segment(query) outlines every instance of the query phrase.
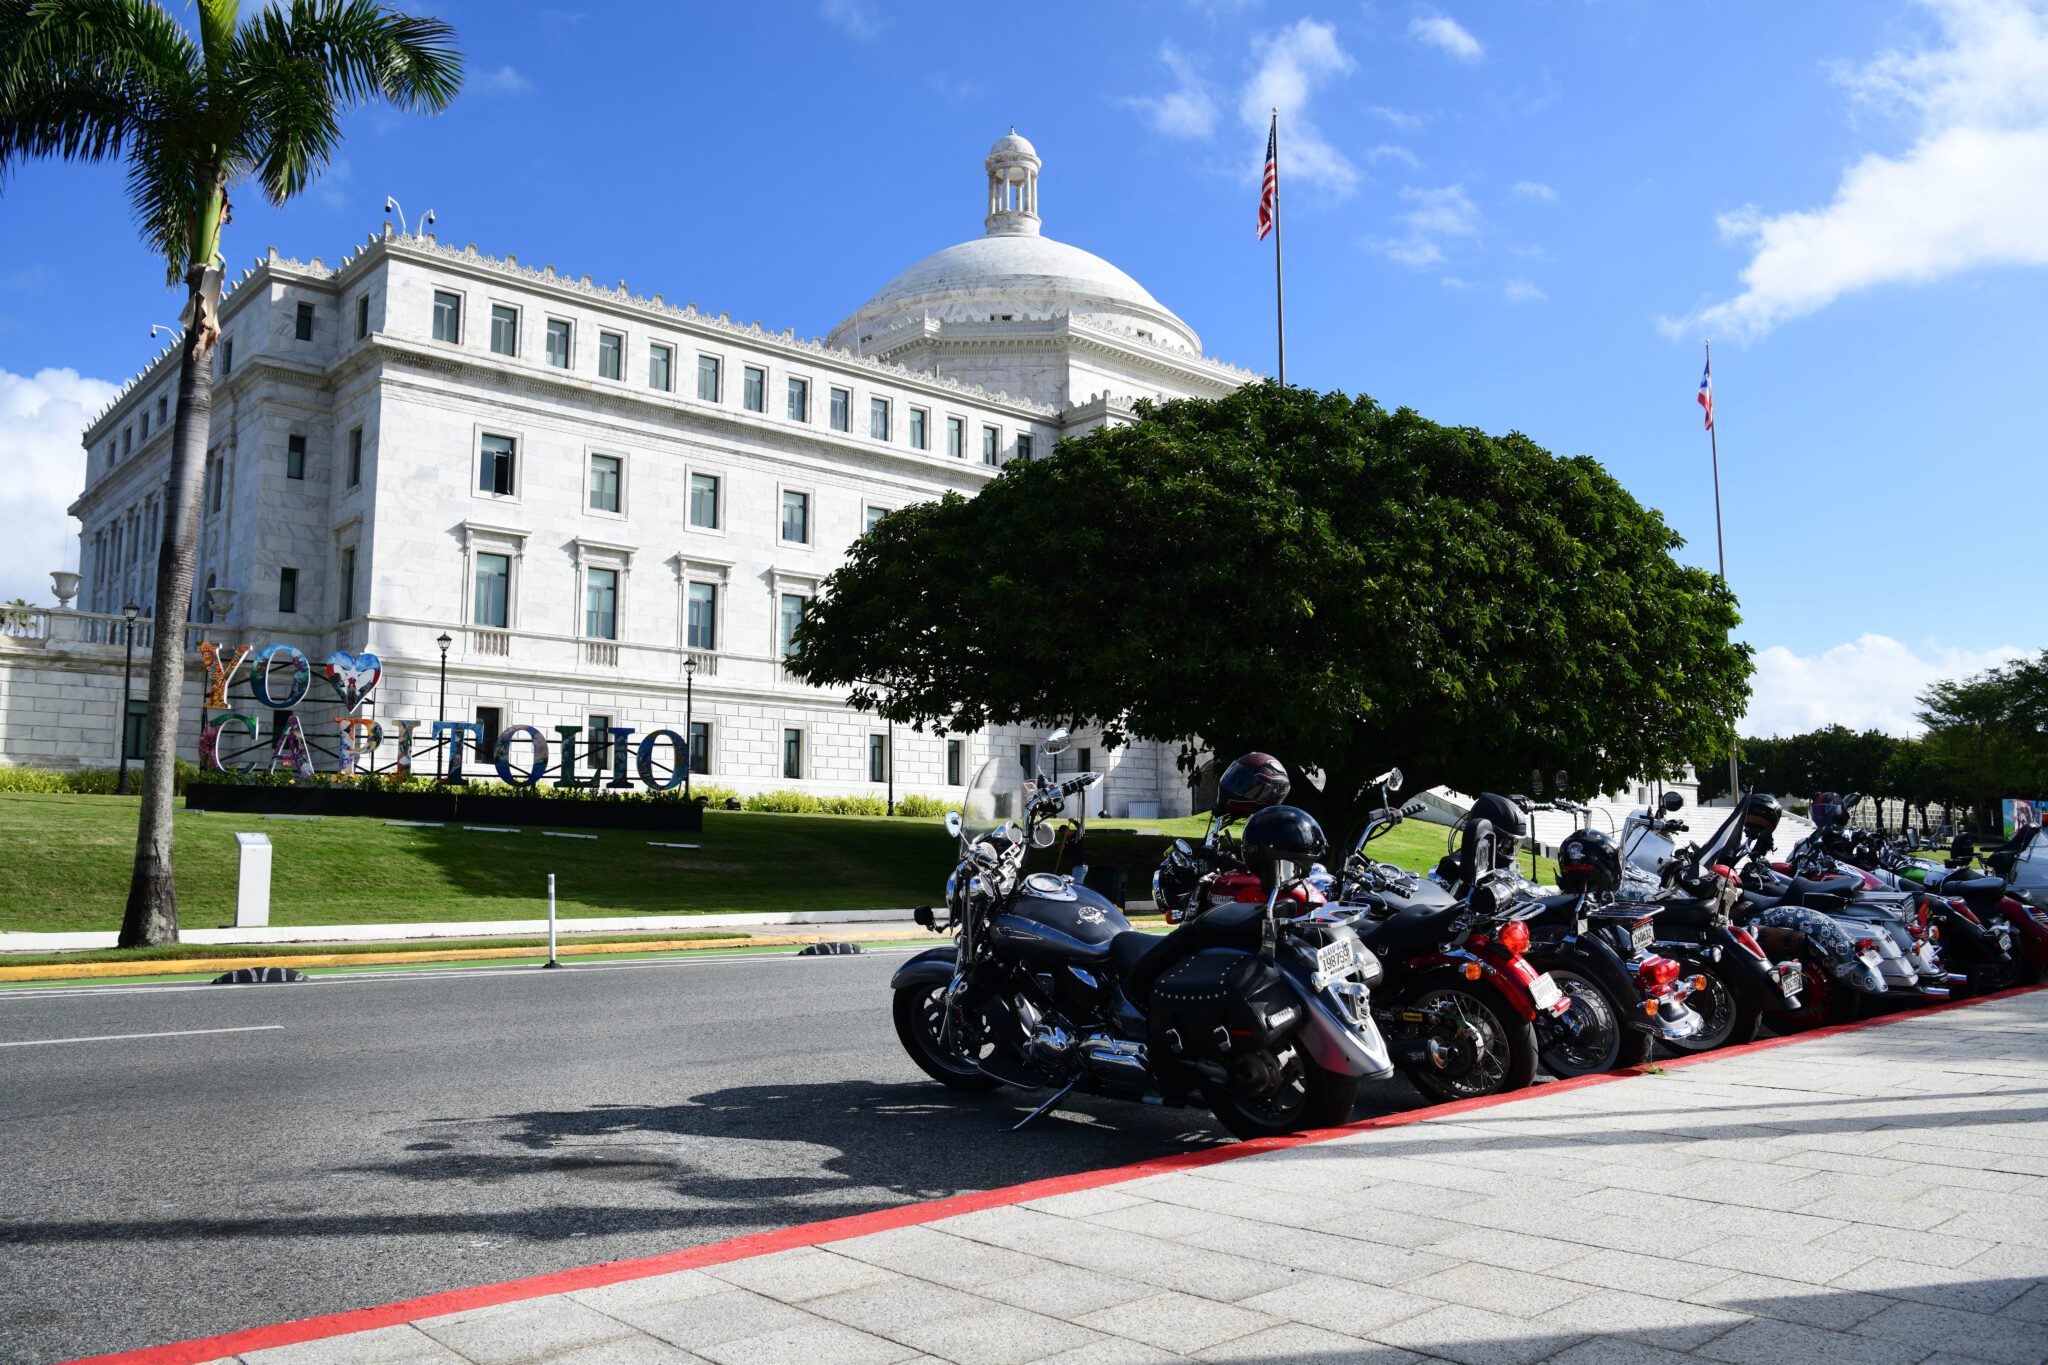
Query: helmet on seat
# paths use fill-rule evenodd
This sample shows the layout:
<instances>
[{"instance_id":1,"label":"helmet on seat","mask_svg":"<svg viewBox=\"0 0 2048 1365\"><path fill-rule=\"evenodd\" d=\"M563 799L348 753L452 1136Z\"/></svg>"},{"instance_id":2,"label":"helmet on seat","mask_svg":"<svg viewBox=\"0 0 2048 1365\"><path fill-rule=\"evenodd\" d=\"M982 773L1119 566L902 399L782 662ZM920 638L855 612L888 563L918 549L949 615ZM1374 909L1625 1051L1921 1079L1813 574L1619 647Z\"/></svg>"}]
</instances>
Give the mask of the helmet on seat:
<instances>
[{"instance_id":1,"label":"helmet on seat","mask_svg":"<svg viewBox=\"0 0 2048 1365\"><path fill-rule=\"evenodd\" d=\"M1277 864L1284 862L1292 865L1294 875L1303 875L1327 853L1327 844L1321 826L1307 812L1293 806L1273 805L1260 810L1247 821L1240 840L1240 847L1245 863L1266 889L1271 890L1276 882Z\"/></svg>"},{"instance_id":2,"label":"helmet on seat","mask_svg":"<svg viewBox=\"0 0 2048 1365\"><path fill-rule=\"evenodd\" d=\"M1581 829L1569 835L1560 847L1558 859L1558 886L1561 891L1574 894L1607 894L1619 889L1622 873L1620 849L1613 838L1598 829Z\"/></svg>"},{"instance_id":3,"label":"helmet on seat","mask_svg":"<svg viewBox=\"0 0 2048 1365\"><path fill-rule=\"evenodd\" d=\"M1268 753L1254 751L1234 760L1219 778L1214 809L1215 814L1247 816L1284 802L1291 791L1291 783L1284 765Z\"/></svg>"},{"instance_id":4,"label":"helmet on seat","mask_svg":"<svg viewBox=\"0 0 2048 1365\"><path fill-rule=\"evenodd\" d=\"M1746 832L1766 839L1775 833L1782 817L1782 806L1776 797L1765 792L1752 792L1744 799L1743 827Z\"/></svg>"}]
</instances>

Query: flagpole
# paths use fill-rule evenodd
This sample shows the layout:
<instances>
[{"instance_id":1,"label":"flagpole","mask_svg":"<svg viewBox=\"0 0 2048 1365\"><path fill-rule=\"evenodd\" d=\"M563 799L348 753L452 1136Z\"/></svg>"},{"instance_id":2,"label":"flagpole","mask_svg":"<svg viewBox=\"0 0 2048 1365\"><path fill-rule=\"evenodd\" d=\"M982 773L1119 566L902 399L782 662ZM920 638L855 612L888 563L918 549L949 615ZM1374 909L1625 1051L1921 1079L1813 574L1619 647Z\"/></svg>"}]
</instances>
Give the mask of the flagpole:
<instances>
[{"instance_id":1,"label":"flagpole","mask_svg":"<svg viewBox=\"0 0 2048 1365\"><path fill-rule=\"evenodd\" d=\"M1718 467L1718 421L1710 420L1708 425L1712 463L1717 543L1717 559L1720 581L1725 591L1727 585L1725 562L1725 548ZM1740 799L1741 789L1736 745L1732 741L1729 753L1729 778L1731 786L1731 803ZM1711 340L1705 342L1706 369L1710 380L1711 372Z\"/></svg>"},{"instance_id":2,"label":"flagpole","mask_svg":"<svg viewBox=\"0 0 2048 1365\"><path fill-rule=\"evenodd\" d=\"M1285 385L1284 289L1282 267L1280 195L1277 168L1277 106L1272 109L1273 127L1272 136L1274 151L1275 169L1273 198L1276 286L1276 316L1278 347L1278 383Z\"/></svg>"}]
</instances>

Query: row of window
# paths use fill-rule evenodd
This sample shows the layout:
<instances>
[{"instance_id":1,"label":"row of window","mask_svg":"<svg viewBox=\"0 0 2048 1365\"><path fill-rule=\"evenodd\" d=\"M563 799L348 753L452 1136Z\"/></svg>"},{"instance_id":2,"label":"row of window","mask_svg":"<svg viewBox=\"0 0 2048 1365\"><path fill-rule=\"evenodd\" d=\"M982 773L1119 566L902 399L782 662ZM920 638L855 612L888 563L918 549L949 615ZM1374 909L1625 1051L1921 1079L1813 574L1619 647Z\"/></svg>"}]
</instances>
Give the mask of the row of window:
<instances>
[{"instance_id":1,"label":"row of window","mask_svg":"<svg viewBox=\"0 0 2048 1365\"><path fill-rule=\"evenodd\" d=\"M364 429L357 425L348 432L345 466L346 486L352 488L359 486L362 479L364 444ZM299 434L289 434L287 440L285 475L290 480L303 480L306 476L306 436ZM216 480L212 501L214 510L219 510L218 485Z\"/></svg>"},{"instance_id":2,"label":"row of window","mask_svg":"<svg viewBox=\"0 0 2048 1365\"><path fill-rule=\"evenodd\" d=\"M493 629L510 629L513 598L513 555L504 552L478 551L472 563L472 624ZM613 566L589 565L583 568L582 636L602 640L618 640L621 570ZM713 653L720 648L721 583L692 579L685 584L684 643L688 649ZM793 648L794 633L809 605L806 593L785 591L777 593L774 648L778 657L786 657Z\"/></svg>"},{"instance_id":3,"label":"row of window","mask_svg":"<svg viewBox=\"0 0 2048 1365\"><path fill-rule=\"evenodd\" d=\"M350 546L341 549L336 619L342 621L352 620L358 613L357 594L357 548ZM297 614L300 609L300 570L294 566L281 566L279 572L277 595L277 611L281 614ZM208 586L214 586L210 576Z\"/></svg>"},{"instance_id":4,"label":"row of window","mask_svg":"<svg viewBox=\"0 0 2048 1365\"><path fill-rule=\"evenodd\" d=\"M514 359L520 355L521 308L493 303L490 316L489 350ZM546 318L543 335L543 362L553 368L574 369L576 324L567 319ZM433 298L432 337L454 345L462 343L464 299L460 293L436 290ZM725 401L725 369L722 357L701 354L696 359L695 388L697 399L714 404ZM622 332L598 330L596 355L599 378L623 380L626 339ZM676 348L668 343L648 343L647 387L664 392L674 391ZM743 365L739 398L744 411L766 414L768 377L764 366ZM788 419L808 425L812 420L812 381L793 375L786 380L785 408ZM889 443L895 439L895 399L871 397L868 414L868 436ZM828 386L827 421L832 430L852 431L853 395L848 387ZM906 405L905 436L910 448L929 451L932 434L930 409ZM1003 433L999 425L980 425L980 453L986 465L999 465L1003 458ZM946 454L954 458L967 457L968 423L963 417L946 417ZM1030 433L1017 433L1013 456L1029 459L1034 451Z\"/></svg>"},{"instance_id":5,"label":"row of window","mask_svg":"<svg viewBox=\"0 0 2048 1365\"><path fill-rule=\"evenodd\" d=\"M109 469L132 453L136 438L136 425L124 426L117 435L109 437L106 452ZM169 393L159 393L154 402L155 427L160 430L169 425ZM152 417L150 405L143 405L139 415L140 439L146 442L152 429Z\"/></svg>"}]
</instances>

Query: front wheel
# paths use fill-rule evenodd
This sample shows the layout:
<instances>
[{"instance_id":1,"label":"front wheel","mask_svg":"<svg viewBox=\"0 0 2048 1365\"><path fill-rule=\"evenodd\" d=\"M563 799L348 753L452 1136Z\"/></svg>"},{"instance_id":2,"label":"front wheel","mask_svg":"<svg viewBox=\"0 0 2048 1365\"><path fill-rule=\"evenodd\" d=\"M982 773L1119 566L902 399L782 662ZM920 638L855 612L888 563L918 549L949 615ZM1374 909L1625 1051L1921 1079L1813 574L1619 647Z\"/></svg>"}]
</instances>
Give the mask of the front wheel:
<instances>
[{"instance_id":1,"label":"front wheel","mask_svg":"<svg viewBox=\"0 0 2048 1365\"><path fill-rule=\"evenodd\" d=\"M983 1073L970 1059L983 1051L982 1036L986 1031L978 1015L962 1023L950 1039L952 1047L943 1042L948 981L901 986L894 994L891 1012L899 1039L912 1060L926 1073L947 1086L963 1091L980 1092L996 1089L1003 1083Z\"/></svg>"},{"instance_id":2,"label":"front wheel","mask_svg":"<svg viewBox=\"0 0 2048 1365\"><path fill-rule=\"evenodd\" d=\"M1722 964L1706 956L1687 956L1680 959L1686 975L1705 978L1706 986L1694 990L1685 1003L1702 1017L1704 1028L1691 1038L1666 1040L1666 1046L1679 1053L1695 1054L1754 1041L1761 1027L1763 1012L1748 990L1738 987Z\"/></svg>"},{"instance_id":3,"label":"front wheel","mask_svg":"<svg viewBox=\"0 0 2048 1365\"><path fill-rule=\"evenodd\" d=\"M1242 1140L1282 1136L1310 1129L1333 1127L1349 1122L1362 1078L1328 1071L1308 1056L1296 1038L1281 1043L1276 1050L1251 1054L1233 1060L1229 1065L1230 1080L1224 1084L1204 1082L1201 1093L1219 1121L1234 1136Z\"/></svg>"},{"instance_id":4,"label":"front wheel","mask_svg":"<svg viewBox=\"0 0 2048 1365\"><path fill-rule=\"evenodd\" d=\"M1557 959L1532 960L1532 966L1548 973L1559 990L1572 1002L1569 1014L1538 1032L1544 1043L1539 1057L1545 1069L1561 1079L1641 1065L1648 1058L1651 1041L1646 1033L1628 1026L1622 1014L1634 1001L1615 1001L1595 978ZM1576 1033L1571 1031L1571 1023L1579 1025Z\"/></svg>"},{"instance_id":5,"label":"front wheel","mask_svg":"<svg viewBox=\"0 0 2048 1365\"><path fill-rule=\"evenodd\" d=\"M1420 1030L1434 1045L1428 1058L1405 1064L1408 1076L1424 1093L1443 1101L1462 1100L1518 1090L1532 1083L1537 1065L1537 1046L1533 1025L1514 1012L1498 991L1488 985L1459 981L1426 987L1399 1007L1405 1025L1409 1014L1424 1015Z\"/></svg>"}]
</instances>

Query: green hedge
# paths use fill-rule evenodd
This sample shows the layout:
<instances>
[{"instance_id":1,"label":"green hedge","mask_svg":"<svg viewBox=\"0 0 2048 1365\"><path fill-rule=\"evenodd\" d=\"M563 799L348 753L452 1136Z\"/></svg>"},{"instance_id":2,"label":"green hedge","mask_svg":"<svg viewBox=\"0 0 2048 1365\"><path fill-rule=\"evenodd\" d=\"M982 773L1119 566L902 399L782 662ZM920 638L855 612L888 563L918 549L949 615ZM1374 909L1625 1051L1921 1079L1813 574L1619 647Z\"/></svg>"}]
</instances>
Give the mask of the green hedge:
<instances>
[{"instance_id":1,"label":"green hedge","mask_svg":"<svg viewBox=\"0 0 2048 1365\"><path fill-rule=\"evenodd\" d=\"M113 767L54 770L0 765L0 793L115 795L118 785L118 769ZM174 792L182 794L191 781L200 779L199 768L188 761L178 758L174 768ZM139 794L142 777L141 767L131 763L130 784L131 794Z\"/></svg>"}]
</instances>

